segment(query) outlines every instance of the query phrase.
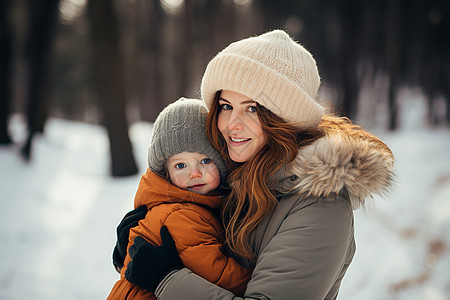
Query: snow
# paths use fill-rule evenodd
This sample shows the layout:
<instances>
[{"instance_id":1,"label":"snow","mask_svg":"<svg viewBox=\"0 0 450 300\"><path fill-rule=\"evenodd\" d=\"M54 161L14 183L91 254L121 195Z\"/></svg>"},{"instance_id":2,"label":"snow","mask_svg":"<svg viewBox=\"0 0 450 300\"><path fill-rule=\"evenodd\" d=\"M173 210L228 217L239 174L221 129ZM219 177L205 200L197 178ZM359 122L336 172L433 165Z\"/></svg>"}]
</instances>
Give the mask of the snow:
<instances>
[{"instance_id":1,"label":"snow","mask_svg":"<svg viewBox=\"0 0 450 300\"><path fill-rule=\"evenodd\" d=\"M21 116L16 114L11 121L12 134L17 145L0 147L0 186L2 191L0 217L0 299L105 299L119 276L112 266L111 255L116 238L115 229L124 214L133 208L133 199L141 175L118 179L109 177L109 152L106 134L101 127L89 124L52 119L47 122L44 135L35 137L32 162L26 164L18 154L25 130ZM402 129L395 132L375 131L392 149L396 158L395 166L396 176L395 189L388 195L368 200L365 207L355 211L355 234L357 245L356 255L343 281L339 299L450 299L450 160L448 155L450 147L450 131L446 129L427 129L423 122L417 121L423 118L420 100L411 101L407 104L417 109L410 109L409 118L402 121ZM131 126L130 133L141 174L146 170L146 153L153 124L138 123Z\"/></svg>"},{"instance_id":2,"label":"snow","mask_svg":"<svg viewBox=\"0 0 450 300\"><path fill-rule=\"evenodd\" d=\"M428 131L415 130L387 134L384 139L393 151L396 158L396 179L395 188L387 200L376 196L366 208L355 212L355 237L357 244L357 252L353 262L344 280L340 299L450 299L450 257L449 253L450 237L450 160L447 155L450 144L450 132L446 130Z\"/></svg>"}]
</instances>

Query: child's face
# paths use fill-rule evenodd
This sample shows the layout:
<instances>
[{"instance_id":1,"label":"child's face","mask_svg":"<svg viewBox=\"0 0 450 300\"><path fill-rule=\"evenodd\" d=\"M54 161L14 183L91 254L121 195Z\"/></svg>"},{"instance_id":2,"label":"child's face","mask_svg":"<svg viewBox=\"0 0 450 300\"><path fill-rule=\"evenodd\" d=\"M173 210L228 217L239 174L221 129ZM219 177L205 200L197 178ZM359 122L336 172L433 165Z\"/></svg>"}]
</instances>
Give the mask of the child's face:
<instances>
[{"instance_id":1,"label":"child's face","mask_svg":"<svg viewBox=\"0 0 450 300\"><path fill-rule=\"evenodd\" d=\"M194 152L184 152L171 156L166 163L171 182L178 187L187 190L201 194L205 194L216 189L220 183L220 173L215 163L205 155Z\"/></svg>"}]
</instances>

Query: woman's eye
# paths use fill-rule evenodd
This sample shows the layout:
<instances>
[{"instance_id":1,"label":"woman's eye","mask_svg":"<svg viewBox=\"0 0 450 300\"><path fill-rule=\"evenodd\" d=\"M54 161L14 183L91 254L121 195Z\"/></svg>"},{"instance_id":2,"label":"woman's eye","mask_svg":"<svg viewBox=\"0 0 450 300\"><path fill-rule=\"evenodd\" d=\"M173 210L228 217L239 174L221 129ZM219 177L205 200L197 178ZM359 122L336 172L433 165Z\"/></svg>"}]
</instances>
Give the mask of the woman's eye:
<instances>
[{"instance_id":1,"label":"woman's eye","mask_svg":"<svg viewBox=\"0 0 450 300\"><path fill-rule=\"evenodd\" d=\"M184 163L179 163L175 165L175 168L180 169L182 169L186 167L186 164Z\"/></svg>"},{"instance_id":2,"label":"woman's eye","mask_svg":"<svg viewBox=\"0 0 450 300\"><path fill-rule=\"evenodd\" d=\"M232 106L228 104L223 104L219 107L221 107L221 110L231 110L232 108Z\"/></svg>"},{"instance_id":3,"label":"woman's eye","mask_svg":"<svg viewBox=\"0 0 450 300\"><path fill-rule=\"evenodd\" d=\"M255 113L257 112L257 107L255 106L249 106L248 109L250 112Z\"/></svg>"},{"instance_id":4,"label":"woman's eye","mask_svg":"<svg viewBox=\"0 0 450 300\"><path fill-rule=\"evenodd\" d=\"M204 164L208 164L212 162L213 161L209 158L205 158L201 160L201 163Z\"/></svg>"}]
</instances>

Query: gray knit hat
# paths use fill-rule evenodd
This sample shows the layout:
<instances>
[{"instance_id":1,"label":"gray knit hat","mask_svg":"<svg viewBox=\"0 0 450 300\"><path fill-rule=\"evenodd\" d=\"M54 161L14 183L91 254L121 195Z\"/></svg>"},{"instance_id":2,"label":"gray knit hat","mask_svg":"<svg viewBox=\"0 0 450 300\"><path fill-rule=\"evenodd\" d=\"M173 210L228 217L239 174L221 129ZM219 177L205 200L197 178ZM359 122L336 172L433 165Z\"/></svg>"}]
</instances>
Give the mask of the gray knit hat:
<instances>
[{"instance_id":1,"label":"gray knit hat","mask_svg":"<svg viewBox=\"0 0 450 300\"><path fill-rule=\"evenodd\" d=\"M176 154L183 152L196 152L205 155L213 161L218 167L222 181L224 180L227 172L226 164L219 153L208 140L205 134L207 111L205 104L200 99L194 99L180 98L162 110L154 123L151 142L148 153L148 161L149 167L152 171L160 174L164 174L164 169L167 159Z\"/></svg>"},{"instance_id":2,"label":"gray knit hat","mask_svg":"<svg viewBox=\"0 0 450 300\"><path fill-rule=\"evenodd\" d=\"M314 58L303 46L291 39L285 31L279 30L274 30L258 36L248 38L232 43L213 58L209 63L203 76L201 88L202 97L208 108L211 108L216 92L220 90L230 90L246 96L257 102L288 122L298 123L296 127L315 127L319 125L324 111L322 106L315 101L320 83L320 78Z\"/></svg>"}]
</instances>

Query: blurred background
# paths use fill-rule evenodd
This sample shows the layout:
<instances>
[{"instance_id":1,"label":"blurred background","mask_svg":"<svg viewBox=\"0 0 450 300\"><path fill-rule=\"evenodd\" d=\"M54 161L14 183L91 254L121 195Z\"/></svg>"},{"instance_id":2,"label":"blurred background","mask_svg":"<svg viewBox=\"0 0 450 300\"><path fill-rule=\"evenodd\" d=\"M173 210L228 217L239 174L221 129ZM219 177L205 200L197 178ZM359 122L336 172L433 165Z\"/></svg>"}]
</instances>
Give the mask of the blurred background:
<instances>
[{"instance_id":1,"label":"blurred background","mask_svg":"<svg viewBox=\"0 0 450 300\"><path fill-rule=\"evenodd\" d=\"M427 121L428 126L441 126L450 124L450 2L445 0L379 0L332 0L283 0L279 1L257 0L117 0L113 1L63 0L32 1L28 0L2 0L0 6L0 61L0 143L5 144L12 142L8 130L8 117L15 112L25 114L29 135L21 152L26 159L31 158L31 142L34 134L43 132L45 121L51 117L101 124L106 127L111 144L112 174L116 176L128 175L136 172L127 134L127 125L137 121L153 121L163 107L181 96L198 97L201 77L208 61L219 51L233 41L278 28L285 29L315 55L323 81L321 99L339 113L368 126L381 126L393 131L399 127L399 112L398 97L400 88L412 88L426 97Z\"/></svg>"},{"instance_id":2,"label":"blurred background","mask_svg":"<svg viewBox=\"0 0 450 300\"><path fill-rule=\"evenodd\" d=\"M392 203L403 215L388 213L394 208L382 201L376 213L363 212L360 218L361 251L344 282L342 299L450 299L450 275L439 271L433 281L434 266L449 262L450 216L441 213L449 210L450 162L448 158L450 115L450 0L95 0L1 0L0 5L0 177L1 193L0 211L0 299L92 299L105 298L118 276L112 268L110 256L115 239L114 230L125 212L132 209L135 190L141 173L146 169L146 153L153 122L161 109L181 96L200 97L200 80L209 60L231 42L278 28L284 29L311 52L316 59L322 79L320 101L334 112L348 117L381 136L392 148L397 158L398 187ZM386 264L372 265L373 257L382 253ZM431 229L424 230L424 217Z\"/></svg>"}]
</instances>

